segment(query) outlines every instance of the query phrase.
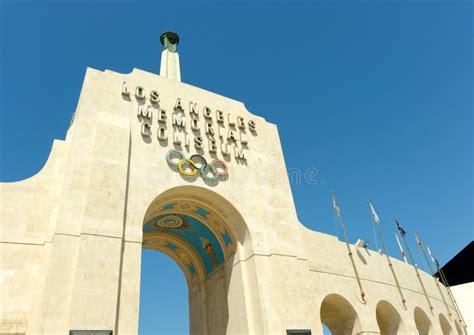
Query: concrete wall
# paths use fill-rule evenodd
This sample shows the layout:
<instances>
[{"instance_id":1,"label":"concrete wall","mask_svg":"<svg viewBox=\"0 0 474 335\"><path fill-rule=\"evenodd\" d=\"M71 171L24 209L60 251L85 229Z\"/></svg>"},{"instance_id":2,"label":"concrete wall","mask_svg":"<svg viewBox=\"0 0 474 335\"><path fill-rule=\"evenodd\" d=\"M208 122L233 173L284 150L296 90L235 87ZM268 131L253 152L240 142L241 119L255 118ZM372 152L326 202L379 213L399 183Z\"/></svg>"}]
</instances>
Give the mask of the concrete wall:
<instances>
[{"instance_id":1,"label":"concrete wall","mask_svg":"<svg viewBox=\"0 0 474 335\"><path fill-rule=\"evenodd\" d=\"M462 313L462 315L468 327L468 334L474 334L474 283L469 283L458 285L451 287L454 297Z\"/></svg>"},{"instance_id":2,"label":"concrete wall","mask_svg":"<svg viewBox=\"0 0 474 335\"><path fill-rule=\"evenodd\" d=\"M138 70L126 74L88 69L73 123L64 141L55 141L48 163L36 176L20 182L1 184L0 281L0 333L65 334L71 329L111 329L116 334L135 334L138 328L140 270L144 217L157 200L182 194L200 199L223 215L239 240L234 257L226 260L225 267L190 288L191 324L193 334L284 334L287 329L311 329L314 335L322 332L320 316L343 315L348 316L341 327L348 332L379 333L379 322L386 323L400 315L399 333L416 333L415 308L419 307L426 313L432 334L441 333L439 314L443 313L454 330L455 311L444 304L433 279L424 272L421 276L434 309L431 313L413 268L392 259L406 302L404 307L385 258L377 253L353 249L355 261L367 299L362 301L345 245L332 236L310 231L298 222L276 126L249 112L242 103L201 89ZM246 162L239 162L218 152L216 157L226 161L229 168L229 178L211 186L201 178L188 182L166 164L165 154L173 146L171 117L177 98L181 98L186 114L189 102L197 102L199 111L205 106L256 122L256 134L247 131L248 157ZM137 86L143 87L146 93L145 106L149 104L149 92L156 89L160 95L159 108L167 110L168 141L157 140L158 108L154 109L150 137L142 136L143 120L136 115L139 102L133 95ZM192 144L182 149L188 155L195 152ZM121 95L124 80L131 95ZM211 159L205 142L204 157ZM201 130L205 120L201 115Z\"/></svg>"}]
</instances>

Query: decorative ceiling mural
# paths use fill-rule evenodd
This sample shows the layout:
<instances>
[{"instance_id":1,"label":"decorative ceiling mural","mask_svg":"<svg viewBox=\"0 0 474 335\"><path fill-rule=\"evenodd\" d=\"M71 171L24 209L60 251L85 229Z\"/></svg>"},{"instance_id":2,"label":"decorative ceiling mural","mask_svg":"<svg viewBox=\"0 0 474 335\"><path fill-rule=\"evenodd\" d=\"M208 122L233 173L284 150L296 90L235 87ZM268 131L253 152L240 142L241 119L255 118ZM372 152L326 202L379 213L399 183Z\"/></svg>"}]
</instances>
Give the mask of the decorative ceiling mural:
<instances>
[{"instance_id":1,"label":"decorative ceiling mural","mask_svg":"<svg viewBox=\"0 0 474 335\"><path fill-rule=\"evenodd\" d=\"M233 234L222 218L209 208L191 200L178 199L174 201L166 203L155 209L149 216L143 227L143 247L160 251L175 259L182 269L191 285L220 268L228 257L234 253L236 249Z\"/></svg>"},{"instance_id":2,"label":"decorative ceiling mural","mask_svg":"<svg viewBox=\"0 0 474 335\"><path fill-rule=\"evenodd\" d=\"M224 262L224 256L222 248L216 237L206 225L195 218L185 214L171 213L173 214L164 214L154 218L146 223L143 229L144 233L157 232L165 232L169 234L173 234L182 239L184 243L189 243L200 256L206 270L207 275ZM172 250L172 246L168 244L167 248Z\"/></svg>"}]
</instances>

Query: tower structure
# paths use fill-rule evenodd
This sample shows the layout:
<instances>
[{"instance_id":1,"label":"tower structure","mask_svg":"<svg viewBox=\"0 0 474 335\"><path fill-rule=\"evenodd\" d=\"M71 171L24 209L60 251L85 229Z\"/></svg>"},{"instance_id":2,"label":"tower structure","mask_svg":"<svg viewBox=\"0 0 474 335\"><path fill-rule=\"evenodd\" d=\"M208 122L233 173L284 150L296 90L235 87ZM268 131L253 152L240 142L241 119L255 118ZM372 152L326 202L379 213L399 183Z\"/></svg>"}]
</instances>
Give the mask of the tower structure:
<instances>
[{"instance_id":1,"label":"tower structure","mask_svg":"<svg viewBox=\"0 0 474 335\"><path fill-rule=\"evenodd\" d=\"M170 32L166 32L161 35L160 40L164 47L161 57L160 76L164 77L178 81L182 81L181 80L179 57L177 50L177 48L179 41L179 37L176 33Z\"/></svg>"}]
</instances>

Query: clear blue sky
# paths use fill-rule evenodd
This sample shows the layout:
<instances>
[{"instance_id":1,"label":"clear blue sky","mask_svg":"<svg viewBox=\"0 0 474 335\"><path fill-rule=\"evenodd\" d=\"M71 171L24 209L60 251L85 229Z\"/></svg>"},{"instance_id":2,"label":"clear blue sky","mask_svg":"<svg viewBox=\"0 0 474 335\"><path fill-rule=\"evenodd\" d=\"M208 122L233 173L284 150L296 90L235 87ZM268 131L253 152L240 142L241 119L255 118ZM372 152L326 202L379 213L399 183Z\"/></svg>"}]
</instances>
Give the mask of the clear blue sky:
<instances>
[{"instance_id":1,"label":"clear blue sky","mask_svg":"<svg viewBox=\"0 0 474 335\"><path fill-rule=\"evenodd\" d=\"M398 216L407 230L417 230L444 264L473 238L473 4L469 1L339 1L258 3L232 3L224 5L217 1L196 5L191 2L83 1L52 2L0 0L0 67L1 154L0 181L22 180L38 172L47 159L54 138L63 139L77 103L86 66L128 73L134 67L158 73L161 48L159 36L164 30L174 30L181 35L180 52L182 77L184 82L243 101L250 111L278 125L287 166L302 169L314 167L319 171L317 185L291 185L300 221L313 230L335 234L335 221L330 200L330 191L335 189L352 242L358 238L369 239L373 248L374 236L366 201L371 199L377 211L392 255L399 255L394 239L394 216ZM188 330L187 287L178 266L165 256L146 251L143 260L140 333L182 334Z\"/></svg>"}]
</instances>

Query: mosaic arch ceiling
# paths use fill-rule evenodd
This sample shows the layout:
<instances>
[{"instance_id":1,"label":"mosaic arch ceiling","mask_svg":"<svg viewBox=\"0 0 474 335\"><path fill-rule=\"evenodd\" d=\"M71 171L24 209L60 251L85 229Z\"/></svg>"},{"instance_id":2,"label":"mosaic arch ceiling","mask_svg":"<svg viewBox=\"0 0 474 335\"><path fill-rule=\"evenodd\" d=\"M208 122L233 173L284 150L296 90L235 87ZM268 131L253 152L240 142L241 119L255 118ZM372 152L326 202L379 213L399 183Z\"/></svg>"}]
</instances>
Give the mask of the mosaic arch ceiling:
<instances>
[{"instance_id":1,"label":"mosaic arch ceiling","mask_svg":"<svg viewBox=\"0 0 474 335\"><path fill-rule=\"evenodd\" d=\"M162 204L148 215L143 228L143 248L161 251L174 259L184 272L189 284L193 285L222 267L224 263L236 250L235 238L226 222L214 211L209 207L192 200L175 199Z\"/></svg>"}]
</instances>

